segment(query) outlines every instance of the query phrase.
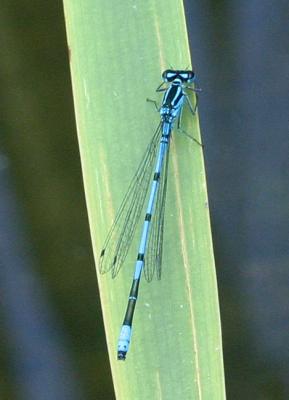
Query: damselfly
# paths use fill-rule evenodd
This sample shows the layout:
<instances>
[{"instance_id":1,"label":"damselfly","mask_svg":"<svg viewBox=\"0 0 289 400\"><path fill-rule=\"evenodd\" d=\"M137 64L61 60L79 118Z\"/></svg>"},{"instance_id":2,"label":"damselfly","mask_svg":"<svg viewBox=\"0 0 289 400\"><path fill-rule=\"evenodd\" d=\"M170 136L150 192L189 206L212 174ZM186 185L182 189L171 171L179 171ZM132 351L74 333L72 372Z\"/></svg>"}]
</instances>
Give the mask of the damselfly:
<instances>
[{"instance_id":1,"label":"damselfly","mask_svg":"<svg viewBox=\"0 0 289 400\"><path fill-rule=\"evenodd\" d=\"M144 274L147 281L151 281L155 272L159 280L161 273L164 221L166 191L167 187L168 163L171 133L175 123L177 120L177 128L187 135L181 128L181 118L184 104L187 104L192 114L196 112L197 104L193 107L190 101L187 90L197 93L200 89L188 85L195 81L195 72L187 70L165 70L162 75L163 81L156 90L156 92L165 92L160 109L155 100L146 99L153 102L160 115L160 122L133 178L105 242L100 257L100 273L111 271L113 278L117 275L127 255L146 199L150 181L151 187L136 261L134 274L126 311L118 342L118 351L117 356L119 360L125 360L131 339L132 323L142 271L144 270ZM197 140L190 136L194 140L201 145ZM168 84L166 88L162 86Z\"/></svg>"}]
</instances>

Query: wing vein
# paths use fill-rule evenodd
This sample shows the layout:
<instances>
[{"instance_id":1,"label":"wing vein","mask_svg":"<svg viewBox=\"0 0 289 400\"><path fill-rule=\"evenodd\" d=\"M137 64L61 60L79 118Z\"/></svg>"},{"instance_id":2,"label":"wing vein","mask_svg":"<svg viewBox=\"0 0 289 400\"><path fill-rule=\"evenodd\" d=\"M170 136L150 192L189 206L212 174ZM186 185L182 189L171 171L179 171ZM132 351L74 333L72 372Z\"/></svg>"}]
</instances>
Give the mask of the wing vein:
<instances>
[{"instance_id":1,"label":"wing vein","mask_svg":"<svg viewBox=\"0 0 289 400\"><path fill-rule=\"evenodd\" d=\"M134 176L125 195L115 219L106 239L100 257L100 264L99 268L101 273L105 273L111 270L113 279L117 275L126 257L133 239L134 233L142 211L147 194L150 180L153 171L156 155L161 133L161 124L159 124L145 152Z\"/></svg>"}]
</instances>

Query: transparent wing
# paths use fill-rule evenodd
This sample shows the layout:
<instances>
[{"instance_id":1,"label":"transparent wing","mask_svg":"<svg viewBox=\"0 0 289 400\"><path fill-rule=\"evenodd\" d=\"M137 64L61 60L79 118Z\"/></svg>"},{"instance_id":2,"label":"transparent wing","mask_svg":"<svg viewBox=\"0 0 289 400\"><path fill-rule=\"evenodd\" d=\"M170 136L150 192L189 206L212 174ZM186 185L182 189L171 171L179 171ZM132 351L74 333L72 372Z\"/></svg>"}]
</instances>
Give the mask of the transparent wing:
<instances>
[{"instance_id":1,"label":"transparent wing","mask_svg":"<svg viewBox=\"0 0 289 400\"><path fill-rule=\"evenodd\" d=\"M162 171L160 177L160 182L155 206L155 210L153 214L151 230L149 239L148 244L147 252L145 256L144 273L146 280L150 282L156 272L157 279L161 278L162 255L163 243L164 221L167 186L168 168L169 160L169 156L170 142L169 140L167 150L164 156L163 165Z\"/></svg>"},{"instance_id":2,"label":"transparent wing","mask_svg":"<svg viewBox=\"0 0 289 400\"><path fill-rule=\"evenodd\" d=\"M127 192L123 200L114 222L105 241L100 257L100 272L105 273L111 270L113 279L117 275L126 257L132 241L136 227L140 217L146 197L153 169L161 133L161 124L159 124L153 137L147 148L135 174L130 184Z\"/></svg>"}]
</instances>

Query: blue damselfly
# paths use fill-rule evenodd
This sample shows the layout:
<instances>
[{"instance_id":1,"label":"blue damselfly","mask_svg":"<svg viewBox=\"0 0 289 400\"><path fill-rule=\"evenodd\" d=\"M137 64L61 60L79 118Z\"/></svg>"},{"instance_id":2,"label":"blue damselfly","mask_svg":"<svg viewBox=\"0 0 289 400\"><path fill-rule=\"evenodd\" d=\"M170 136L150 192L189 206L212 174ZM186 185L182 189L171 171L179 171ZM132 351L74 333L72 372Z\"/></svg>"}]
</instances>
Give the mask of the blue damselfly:
<instances>
[{"instance_id":1,"label":"blue damselfly","mask_svg":"<svg viewBox=\"0 0 289 400\"><path fill-rule=\"evenodd\" d=\"M117 275L126 257L147 196L150 181L151 186L140 242L131 289L129 294L128 303L118 342L118 351L117 355L119 360L125 360L131 337L132 323L142 271L144 270L144 274L147 281L151 281L155 272L160 279L161 273L165 204L168 170L168 162L171 133L175 123L177 120L177 128L199 144L197 140L181 129L181 118L184 104L188 105L191 113L195 114L197 106L197 93L200 89L188 85L195 81L195 72L187 70L165 70L162 75L163 81L156 90L156 92L165 92L160 109L154 100L146 99L153 103L160 115L160 122L133 178L105 242L100 257L100 272L105 273L111 270L113 278ZM196 105L193 107L190 101L187 90L195 92L196 96Z\"/></svg>"}]
</instances>

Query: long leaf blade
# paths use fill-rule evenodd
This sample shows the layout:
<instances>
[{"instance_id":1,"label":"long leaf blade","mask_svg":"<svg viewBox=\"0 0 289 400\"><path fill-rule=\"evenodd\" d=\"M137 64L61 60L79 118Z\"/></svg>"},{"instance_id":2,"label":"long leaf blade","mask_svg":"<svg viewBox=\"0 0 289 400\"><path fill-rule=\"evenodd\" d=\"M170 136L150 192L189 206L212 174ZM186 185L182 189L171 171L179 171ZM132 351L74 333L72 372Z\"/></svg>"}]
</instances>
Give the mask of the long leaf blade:
<instances>
[{"instance_id":1,"label":"long leaf blade","mask_svg":"<svg viewBox=\"0 0 289 400\"><path fill-rule=\"evenodd\" d=\"M184 135L174 132L171 144L162 272L162 281L142 282L134 323L132 342L126 363L116 362L116 345L125 309L137 251L138 231L124 267L116 279L112 280L109 274L98 276L109 351L116 395L118 399L174 399L180 396L185 399L220 400L225 398L220 325L217 290L202 149ZM98 0L72 1L64 0L75 105L83 173L92 240L97 264L105 237L145 148L159 120L159 116L145 100L147 97L159 99L154 91L160 80L162 70L171 67L183 69L190 64L186 27L182 2L174 0L122 1L113 0L106 2ZM199 140L198 117L193 118L187 110L182 121L184 129Z\"/></svg>"}]
</instances>

